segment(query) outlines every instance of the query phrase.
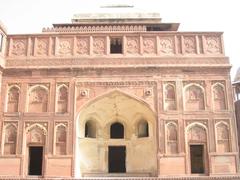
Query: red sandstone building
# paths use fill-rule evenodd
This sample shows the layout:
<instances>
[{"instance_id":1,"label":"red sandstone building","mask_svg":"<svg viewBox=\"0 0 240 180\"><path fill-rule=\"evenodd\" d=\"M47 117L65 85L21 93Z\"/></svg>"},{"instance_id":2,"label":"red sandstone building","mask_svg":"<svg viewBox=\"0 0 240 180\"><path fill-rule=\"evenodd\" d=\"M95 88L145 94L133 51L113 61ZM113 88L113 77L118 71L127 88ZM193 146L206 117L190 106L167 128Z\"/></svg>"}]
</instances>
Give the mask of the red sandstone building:
<instances>
[{"instance_id":1,"label":"red sandstone building","mask_svg":"<svg viewBox=\"0 0 240 180\"><path fill-rule=\"evenodd\" d=\"M224 52L222 33L218 32L178 32L178 23L162 23L158 13L131 13L129 14L80 14L75 16L70 24L54 24L52 28L44 29L42 33L14 35L8 34L1 25L0 34L1 98L0 131L1 136L0 153L0 176L25 178L30 176L57 177L116 176L151 176L155 177L170 176L217 176L234 175L238 173L239 162L236 123L234 113L233 95L231 86L229 61Z\"/></svg>"}]
</instances>

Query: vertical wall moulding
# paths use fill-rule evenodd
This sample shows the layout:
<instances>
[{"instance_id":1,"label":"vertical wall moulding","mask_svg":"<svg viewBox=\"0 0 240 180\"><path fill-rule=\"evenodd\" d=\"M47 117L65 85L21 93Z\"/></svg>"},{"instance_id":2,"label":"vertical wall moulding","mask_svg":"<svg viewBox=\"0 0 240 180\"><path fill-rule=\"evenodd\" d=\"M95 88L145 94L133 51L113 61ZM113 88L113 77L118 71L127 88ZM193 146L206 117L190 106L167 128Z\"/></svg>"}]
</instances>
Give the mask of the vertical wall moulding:
<instances>
[{"instance_id":1,"label":"vertical wall moulding","mask_svg":"<svg viewBox=\"0 0 240 180\"><path fill-rule=\"evenodd\" d=\"M13 112L18 112L19 110L19 103L20 91L20 87L17 85L10 85L8 88L6 103L7 105L5 111L8 112L12 113Z\"/></svg>"},{"instance_id":2,"label":"vertical wall moulding","mask_svg":"<svg viewBox=\"0 0 240 180\"><path fill-rule=\"evenodd\" d=\"M30 87L28 91L28 106L27 112L31 112L35 113L46 112L48 111L48 96L49 90L46 86L42 85L35 85L31 87Z\"/></svg>"}]
</instances>

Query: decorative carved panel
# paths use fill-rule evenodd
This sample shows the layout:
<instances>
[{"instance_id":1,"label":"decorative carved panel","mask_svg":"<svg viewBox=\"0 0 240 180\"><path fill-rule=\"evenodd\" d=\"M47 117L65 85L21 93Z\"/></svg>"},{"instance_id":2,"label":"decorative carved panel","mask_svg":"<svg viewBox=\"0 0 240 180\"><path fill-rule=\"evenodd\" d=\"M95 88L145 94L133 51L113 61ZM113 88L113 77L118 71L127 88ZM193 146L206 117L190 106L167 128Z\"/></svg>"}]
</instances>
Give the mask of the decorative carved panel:
<instances>
[{"instance_id":1,"label":"decorative carved panel","mask_svg":"<svg viewBox=\"0 0 240 180\"><path fill-rule=\"evenodd\" d=\"M211 54L220 54L222 52L221 47L221 41L220 37L213 37L215 36L211 37L213 36L209 37L207 35L206 40L206 46L205 44L206 48L206 53Z\"/></svg>"},{"instance_id":2,"label":"decorative carved panel","mask_svg":"<svg viewBox=\"0 0 240 180\"><path fill-rule=\"evenodd\" d=\"M36 55L39 56L46 56L48 55L49 43L49 39L45 38L39 38L38 40L37 38Z\"/></svg>"},{"instance_id":3,"label":"decorative carved panel","mask_svg":"<svg viewBox=\"0 0 240 180\"><path fill-rule=\"evenodd\" d=\"M29 101L28 112L47 112L48 108L48 90L42 86L37 86L33 88L32 88L30 92L29 93Z\"/></svg>"},{"instance_id":4,"label":"decorative carved panel","mask_svg":"<svg viewBox=\"0 0 240 180\"><path fill-rule=\"evenodd\" d=\"M225 93L223 86L219 85L221 84L217 84L213 86L213 97L214 109L217 110L225 110L226 108Z\"/></svg>"},{"instance_id":5,"label":"decorative carved panel","mask_svg":"<svg viewBox=\"0 0 240 180\"><path fill-rule=\"evenodd\" d=\"M175 90L175 86L172 84L166 84L164 91L165 95L164 93L164 102L165 104L164 103L165 110L176 110L176 103Z\"/></svg>"},{"instance_id":6,"label":"decorative carved panel","mask_svg":"<svg viewBox=\"0 0 240 180\"><path fill-rule=\"evenodd\" d=\"M60 113L66 113L68 109L68 87L65 85L60 85L59 87L58 85L57 92L57 112Z\"/></svg>"},{"instance_id":7,"label":"decorative carved panel","mask_svg":"<svg viewBox=\"0 0 240 180\"><path fill-rule=\"evenodd\" d=\"M44 127L40 124L36 123L37 124L33 124L32 127L31 125L27 132L27 143L36 144L45 144L45 139L46 131Z\"/></svg>"},{"instance_id":8,"label":"decorative carved panel","mask_svg":"<svg viewBox=\"0 0 240 180\"><path fill-rule=\"evenodd\" d=\"M184 37L184 43L185 53L188 54L195 54L196 52L196 41L195 37Z\"/></svg>"},{"instance_id":9,"label":"decorative carved panel","mask_svg":"<svg viewBox=\"0 0 240 180\"><path fill-rule=\"evenodd\" d=\"M178 142L177 128L175 124L171 123L170 123L166 126L167 146L167 153L172 154L176 154L178 151L178 145L177 140Z\"/></svg>"},{"instance_id":10,"label":"decorative carved panel","mask_svg":"<svg viewBox=\"0 0 240 180\"><path fill-rule=\"evenodd\" d=\"M127 53L130 54L138 54L140 50L139 37L127 37L126 50Z\"/></svg>"},{"instance_id":11,"label":"decorative carved panel","mask_svg":"<svg viewBox=\"0 0 240 180\"><path fill-rule=\"evenodd\" d=\"M7 112L18 112L19 97L20 91L19 93L19 88L15 86L14 86L10 88L8 92L7 110Z\"/></svg>"},{"instance_id":12,"label":"decorative carved panel","mask_svg":"<svg viewBox=\"0 0 240 180\"><path fill-rule=\"evenodd\" d=\"M198 110L203 110L205 109L204 94L203 90L198 86L196 85L192 85L186 88L184 93L185 97L185 110L195 111Z\"/></svg>"},{"instance_id":13,"label":"decorative carved panel","mask_svg":"<svg viewBox=\"0 0 240 180\"><path fill-rule=\"evenodd\" d=\"M155 54L156 52L156 38L150 38L152 37L147 38L149 37L144 37L143 40L143 53L148 54Z\"/></svg>"},{"instance_id":14,"label":"decorative carved panel","mask_svg":"<svg viewBox=\"0 0 240 180\"><path fill-rule=\"evenodd\" d=\"M8 155L11 154L16 154L16 150L17 134L17 129L15 125L11 124L7 124L6 126L5 124L5 132L4 149L4 154Z\"/></svg>"},{"instance_id":15,"label":"decorative carved panel","mask_svg":"<svg viewBox=\"0 0 240 180\"><path fill-rule=\"evenodd\" d=\"M105 54L106 50L105 46L106 42L105 41L105 37L94 37L93 40L93 53L98 55L102 55Z\"/></svg>"},{"instance_id":16,"label":"decorative carved panel","mask_svg":"<svg viewBox=\"0 0 240 180\"><path fill-rule=\"evenodd\" d=\"M229 142L229 130L228 125L226 125L226 124L222 122L220 123L216 126L217 136L217 151L221 153L225 152L229 152L230 151Z\"/></svg>"},{"instance_id":17,"label":"decorative carved panel","mask_svg":"<svg viewBox=\"0 0 240 180\"><path fill-rule=\"evenodd\" d=\"M76 47L76 53L79 55L85 55L89 54L89 46L90 48L89 42L89 38L85 37L87 38L77 38Z\"/></svg>"},{"instance_id":18,"label":"decorative carved panel","mask_svg":"<svg viewBox=\"0 0 240 180\"><path fill-rule=\"evenodd\" d=\"M204 128L198 125L195 125L188 130L187 138L188 136L188 141L191 142L206 142L207 140L206 132Z\"/></svg>"},{"instance_id":19,"label":"decorative carved panel","mask_svg":"<svg viewBox=\"0 0 240 180\"><path fill-rule=\"evenodd\" d=\"M174 54L175 50L173 49L175 48L174 43L174 38L172 37L160 37L159 44L160 48L160 52L161 54L170 55Z\"/></svg>"},{"instance_id":20,"label":"decorative carved panel","mask_svg":"<svg viewBox=\"0 0 240 180\"><path fill-rule=\"evenodd\" d=\"M58 155L65 155L66 153L66 142L67 140L66 127L62 125L58 125L56 129L56 136L55 143L56 141L55 148L55 153Z\"/></svg>"},{"instance_id":21,"label":"decorative carved panel","mask_svg":"<svg viewBox=\"0 0 240 180\"><path fill-rule=\"evenodd\" d=\"M59 41L58 54L63 56L66 55L72 55L73 43L73 39L65 38L61 39L59 39Z\"/></svg>"},{"instance_id":22,"label":"decorative carved panel","mask_svg":"<svg viewBox=\"0 0 240 180\"><path fill-rule=\"evenodd\" d=\"M25 39L13 39L12 41L12 45L11 54L14 56L25 56L27 51L27 40Z\"/></svg>"}]
</instances>

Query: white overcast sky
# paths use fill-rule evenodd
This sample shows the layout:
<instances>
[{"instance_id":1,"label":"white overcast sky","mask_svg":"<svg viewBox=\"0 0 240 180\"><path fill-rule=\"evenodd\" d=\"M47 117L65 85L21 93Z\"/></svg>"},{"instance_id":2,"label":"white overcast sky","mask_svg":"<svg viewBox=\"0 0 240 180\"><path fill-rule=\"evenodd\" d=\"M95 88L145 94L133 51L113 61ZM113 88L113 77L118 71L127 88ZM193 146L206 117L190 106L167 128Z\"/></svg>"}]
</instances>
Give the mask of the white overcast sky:
<instances>
[{"instance_id":1,"label":"white overcast sky","mask_svg":"<svg viewBox=\"0 0 240 180\"><path fill-rule=\"evenodd\" d=\"M84 13L106 12L108 11L98 8L103 5L116 4L125 4L134 5L134 9L130 11L155 12L159 12L163 22L176 22L180 23L179 31L217 31L224 32L225 52L230 59L231 64L233 65L231 75L234 76L238 67L240 67L240 9L239 0L0 0L0 19L7 28L8 33L12 34L25 33L40 33L43 27L51 27L52 23L69 23L73 15L73 14Z\"/></svg>"}]
</instances>

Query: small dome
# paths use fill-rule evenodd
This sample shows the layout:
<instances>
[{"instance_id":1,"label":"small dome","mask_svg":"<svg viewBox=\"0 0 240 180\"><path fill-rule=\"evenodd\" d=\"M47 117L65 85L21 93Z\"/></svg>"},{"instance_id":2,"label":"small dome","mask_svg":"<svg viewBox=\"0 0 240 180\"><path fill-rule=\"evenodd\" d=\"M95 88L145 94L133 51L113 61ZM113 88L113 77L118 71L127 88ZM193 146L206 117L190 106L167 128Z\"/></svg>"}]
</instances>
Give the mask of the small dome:
<instances>
[{"instance_id":1,"label":"small dome","mask_svg":"<svg viewBox=\"0 0 240 180\"><path fill-rule=\"evenodd\" d=\"M235 76L234 81L235 82L240 82L240 67L239 67Z\"/></svg>"}]
</instances>

